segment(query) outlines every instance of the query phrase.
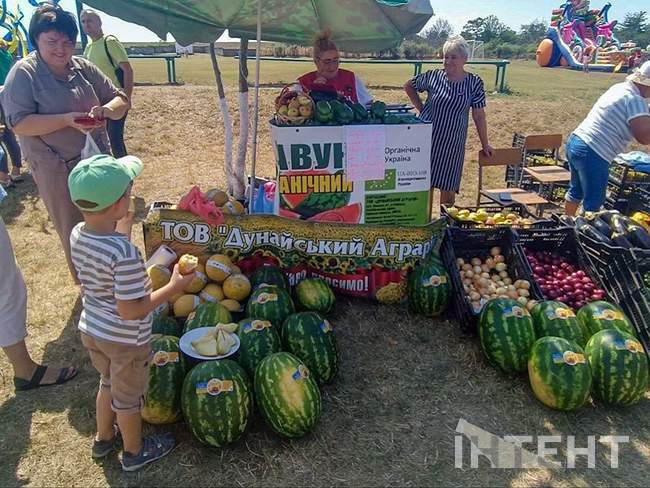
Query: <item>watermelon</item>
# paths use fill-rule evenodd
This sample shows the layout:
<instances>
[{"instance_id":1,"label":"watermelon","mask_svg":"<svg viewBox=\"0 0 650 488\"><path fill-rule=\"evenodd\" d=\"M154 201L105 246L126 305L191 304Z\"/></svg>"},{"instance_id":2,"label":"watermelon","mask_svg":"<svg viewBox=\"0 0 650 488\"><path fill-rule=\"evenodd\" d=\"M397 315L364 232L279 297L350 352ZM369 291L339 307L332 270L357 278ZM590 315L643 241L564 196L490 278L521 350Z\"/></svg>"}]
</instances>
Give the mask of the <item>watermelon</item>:
<instances>
[{"instance_id":1,"label":"watermelon","mask_svg":"<svg viewBox=\"0 0 650 488\"><path fill-rule=\"evenodd\" d=\"M489 362L498 369L507 374L523 373L527 367L527 362L530 350L535 341L535 332L532 319L528 311L514 300L505 298L498 298L488 301L485 305L479 317L479 335L482 348Z\"/></svg>"},{"instance_id":2,"label":"watermelon","mask_svg":"<svg viewBox=\"0 0 650 488\"><path fill-rule=\"evenodd\" d=\"M252 318L270 321L274 326L279 328L287 317L295 311L293 302L289 294L285 289L274 286L265 286L258 289L251 294L246 309L246 316Z\"/></svg>"},{"instance_id":3,"label":"watermelon","mask_svg":"<svg viewBox=\"0 0 650 488\"><path fill-rule=\"evenodd\" d=\"M317 278L310 278L302 281L295 287L295 294L300 307L306 310L315 311L323 314L327 314L333 310L335 303L335 296L332 290L324 280Z\"/></svg>"},{"instance_id":4,"label":"watermelon","mask_svg":"<svg viewBox=\"0 0 650 488\"><path fill-rule=\"evenodd\" d=\"M254 388L256 401L260 411L267 424L279 435L290 438L301 437L311 430L319 420L322 408L320 391L316 382L310 375L308 368L298 358L287 352L280 352L268 356L262 360L255 371Z\"/></svg>"},{"instance_id":5,"label":"watermelon","mask_svg":"<svg viewBox=\"0 0 650 488\"><path fill-rule=\"evenodd\" d=\"M237 361L247 372L252 377L257 366L263 358L270 354L282 351L281 342L279 335L271 323L267 321L247 318L239 322L239 326L237 331L240 341L240 347L237 354Z\"/></svg>"},{"instance_id":6,"label":"watermelon","mask_svg":"<svg viewBox=\"0 0 650 488\"><path fill-rule=\"evenodd\" d=\"M323 384L331 382L338 371L339 357L335 335L330 324L323 316L316 312L300 312L289 316L284 322L281 332L282 340L285 350L302 360L309 369L312 375L319 384Z\"/></svg>"},{"instance_id":7,"label":"watermelon","mask_svg":"<svg viewBox=\"0 0 650 488\"><path fill-rule=\"evenodd\" d=\"M531 349L528 364L528 374L533 391L538 400L551 408L566 411L576 410L585 404L590 395L592 382L592 375L590 367L583 350L576 342L559 337L546 336L537 340Z\"/></svg>"},{"instance_id":8,"label":"watermelon","mask_svg":"<svg viewBox=\"0 0 650 488\"><path fill-rule=\"evenodd\" d=\"M183 330L183 326L179 324L177 320L171 317L163 317L159 316L153 320L152 329L152 334L173 336L178 337L182 336Z\"/></svg>"},{"instance_id":9,"label":"watermelon","mask_svg":"<svg viewBox=\"0 0 650 488\"><path fill-rule=\"evenodd\" d=\"M581 324L587 340L596 333L601 330L610 329L615 329L633 336L637 336L633 326L622 310L616 305L603 301L596 301L585 305L577 312L577 317Z\"/></svg>"},{"instance_id":10,"label":"watermelon","mask_svg":"<svg viewBox=\"0 0 650 488\"><path fill-rule=\"evenodd\" d=\"M324 211L310 217L307 220L314 222L327 222L350 223L359 223L362 212L362 203L354 203L342 207Z\"/></svg>"},{"instance_id":11,"label":"watermelon","mask_svg":"<svg viewBox=\"0 0 650 488\"><path fill-rule=\"evenodd\" d=\"M416 313L424 316L433 317L439 315L445 311L449 302L451 294L451 286L449 276L440 262L434 256L424 261L413 269L408 275L407 286L408 301L410 309Z\"/></svg>"},{"instance_id":12,"label":"watermelon","mask_svg":"<svg viewBox=\"0 0 650 488\"><path fill-rule=\"evenodd\" d=\"M184 334L191 330L202 327L210 327L215 326L220 323L232 323L232 315L223 305L213 302L205 302L197 307L197 309L188 316L185 323Z\"/></svg>"},{"instance_id":13,"label":"watermelon","mask_svg":"<svg viewBox=\"0 0 650 488\"><path fill-rule=\"evenodd\" d=\"M250 422L252 409L252 392L250 380L241 366L232 360L225 360L200 362L187 375L184 381L182 391L182 409L186 422L194 436L201 442L214 447L220 447L236 441L241 437Z\"/></svg>"},{"instance_id":14,"label":"watermelon","mask_svg":"<svg viewBox=\"0 0 650 488\"><path fill-rule=\"evenodd\" d=\"M305 218L309 218L324 211L336 209L348 205L350 200L351 192L334 192L320 193L312 192L296 206L291 209L299 213Z\"/></svg>"},{"instance_id":15,"label":"watermelon","mask_svg":"<svg viewBox=\"0 0 650 488\"><path fill-rule=\"evenodd\" d=\"M285 274L279 267L271 265L263 265L254 272L250 279L251 285L253 291L260 287L260 285L274 285L288 290L289 286Z\"/></svg>"},{"instance_id":16,"label":"watermelon","mask_svg":"<svg viewBox=\"0 0 650 488\"><path fill-rule=\"evenodd\" d=\"M575 342L583 348L586 343L582 327L574 312L563 303L556 301L544 301L535 305L531 311L536 337L540 338L550 336L563 338Z\"/></svg>"},{"instance_id":17,"label":"watermelon","mask_svg":"<svg viewBox=\"0 0 650 488\"><path fill-rule=\"evenodd\" d=\"M149 377L148 388L145 398L145 404L141 413L144 420L151 424L166 424L178 421L181 417L181 394L186 368L179 346L179 338L172 336L162 336L152 341L152 359L149 366Z\"/></svg>"},{"instance_id":18,"label":"watermelon","mask_svg":"<svg viewBox=\"0 0 650 488\"><path fill-rule=\"evenodd\" d=\"M615 405L631 405L639 401L648 387L648 360L643 348L634 336L616 329L606 329L595 333L588 342L585 351L592 370L594 396L605 403Z\"/></svg>"}]
</instances>

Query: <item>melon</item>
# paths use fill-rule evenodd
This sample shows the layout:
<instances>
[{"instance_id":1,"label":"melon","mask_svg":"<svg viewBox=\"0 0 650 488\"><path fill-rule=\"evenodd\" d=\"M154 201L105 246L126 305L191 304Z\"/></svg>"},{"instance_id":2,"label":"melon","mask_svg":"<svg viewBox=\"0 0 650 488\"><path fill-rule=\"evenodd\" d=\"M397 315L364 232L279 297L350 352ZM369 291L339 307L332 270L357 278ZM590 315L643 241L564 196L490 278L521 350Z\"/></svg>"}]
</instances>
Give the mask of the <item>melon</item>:
<instances>
[{"instance_id":1,"label":"melon","mask_svg":"<svg viewBox=\"0 0 650 488\"><path fill-rule=\"evenodd\" d=\"M197 264L195 268L195 276L193 280L185 287L183 291L187 293L193 294L197 294L201 292L208 282L208 278L205 272L205 267L201 264Z\"/></svg>"},{"instance_id":2,"label":"melon","mask_svg":"<svg viewBox=\"0 0 650 488\"><path fill-rule=\"evenodd\" d=\"M200 291L199 296L203 302L218 302L224 299L225 297L221 286L215 283L209 283Z\"/></svg>"},{"instance_id":3,"label":"melon","mask_svg":"<svg viewBox=\"0 0 650 488\"><path fill-rule=\"evenodd\" d=\"M154 265L147 268L147 273L152 282L152 286L154 291L159 289L163 287L168 284L171 278L171 271L166 267L159 265Z\"/></svg>"},{"instance_id":4,"label":"melon","mask_svg":"<svg viewBox=\"0 0 650 488\"><path fill-rule=\"evenodd\" d=\"M200 305L200 300L198 296L193 294L185 294L180 297L175 301L173 305L174 315L178 317L187 317Z\"/></svg>"},{"instance_id":5,"label":"melon","mask_svg":"<svg viewBox=\"0 0 650 488\"><path fill-rule=\"evenodd\" d=\"M251 284L248 278L242 274L231 274L223 283L222 287L225 297L236 300L240 302L246 299L249 295L251 291Z\"/></svg>"},{"instance_id":6,"label":"melon","mask_svg":"<svg viewBox=\"0 0 650 488\"><path fill-rule=\"evenodd\" d=\"M208 278L214 282L221 283L232 273L232 263L229 257L222 254L214 254L206 262L205 267Z\"/></svg>"}]
</instances>

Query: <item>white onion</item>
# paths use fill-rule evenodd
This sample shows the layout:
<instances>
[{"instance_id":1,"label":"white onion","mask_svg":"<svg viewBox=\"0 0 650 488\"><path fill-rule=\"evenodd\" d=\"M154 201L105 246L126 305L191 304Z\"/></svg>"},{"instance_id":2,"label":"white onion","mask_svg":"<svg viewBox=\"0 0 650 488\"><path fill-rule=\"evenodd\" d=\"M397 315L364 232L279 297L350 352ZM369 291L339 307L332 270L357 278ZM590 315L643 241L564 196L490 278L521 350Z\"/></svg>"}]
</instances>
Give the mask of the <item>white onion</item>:
<instances>
[{"instance_id":1,"label":"white onion","mask_svg":"<svg viewBox=\"0 0 650 488\"><path fill-rule=\"evenodd\" d=\"M505 284L509 286L510 285L512 285L512 280L508 277L507 277L502 280L504 283Z\"/></svg>"},{"instance_id":2,"label":"white onion","mask_svg":"<svg viewBox=\"0 0 650 488\"><path fill-rule=\"evenodd\" d=\"M482 271L481 267L478 265L474 266L473 269L474 273L480 274Z\"/></svg>"},{"instance_id":3,"label":"white onion","mask_svg":"<svg viewBox=\"0 0 650 488\"><path fill-rule=\"evenodd\" d=\"M471 269L466 271L465 271L464 277L471 279L474 275L474 273Z\"/></svg>"},{"instance_id":4,"label":"white onion","mask_svg":"<svg viewBox=\"0 0 650 488\"><path fill-rule=\"evenodd\" d=\"M499 263L504 263L505 261L505 257L501 255L497 255L499 256L495 256L494 261L495 259L495 265Z\"/></svg>"},{"instance_id":5,"label":"white onion","mask_svg":"<svg viewBox=\"0 0 650 488\"><path fill-rule=\"evenodd\" d=\"M472 265L467 263L462 266L462 270L465 271L472 270Z\"/></svg>"},{"instance_id":6,"label":"white onion","mask_svg":"<svg viewBox=\"0 0 650 488\"><path fill-rule=\"evenodd\" d=\"M461 267L465 264L464 259L460 258L457 258L456 263L459 268L463 268Z\"/></svg>"},{"instance_id":7,"label":"white onion","mask_svg":"<svg viewBox=\"0 0 650 488\"><path fill-rule=\"evenodd\" d=\"M530 284L529 282L525 280L521 280L520 288L527 290L529 290L531 285Z\"/></svg>"},{"instance_id":8,"label":"white onion","mask_svg":"<svg viewBox=\"0 0 650 488\"><path fill-rule=\"evenodd\" d=\"M528 302L528 299L525 297L518 297L517 300L517 302L524 306L526 306Z\"/></svg>"},{"instance_id":9,"label":"white onion","mask_svg":"<svg viewBox=\"0 0 650 488\"><path fill-rule=\"evenodd\" d=\"M498 247L493 247L490 251L491 256L497 256L501 254L501 249Z\"/></svg>"},{"instance_id":10,"label":"white onion","mask_svg":"<svg viewBox=\"0 0 650 488\"><path fill-rule=\"evenodd\" d=\"M529 297L530 295L530 294L528 290L521 288L523 289L519 289L518 292L519 296L524 297Z\"/></svg>"},{"instance_id":11,"label":"white onion","mask_svg":"<svg viewBox=\"0 0 650 488\"><path fill-rule=\"evenodd\" d=\"M508 278L509 275L508 275L507 271L501 271L500 270L499 275L502 279L504 278Z\"/></svg>"},{"instance_id":12,"label":"white onion","mask_svg":"<svg viewBox=\"0 0 650 488\"><path fill-rule=\"evenodd\" d=\"M503 271L504 271L507 269L507 265L505 263L501 262L500 262L496 264L495 269L500 272Z\"/></svg>"}]
</instances>

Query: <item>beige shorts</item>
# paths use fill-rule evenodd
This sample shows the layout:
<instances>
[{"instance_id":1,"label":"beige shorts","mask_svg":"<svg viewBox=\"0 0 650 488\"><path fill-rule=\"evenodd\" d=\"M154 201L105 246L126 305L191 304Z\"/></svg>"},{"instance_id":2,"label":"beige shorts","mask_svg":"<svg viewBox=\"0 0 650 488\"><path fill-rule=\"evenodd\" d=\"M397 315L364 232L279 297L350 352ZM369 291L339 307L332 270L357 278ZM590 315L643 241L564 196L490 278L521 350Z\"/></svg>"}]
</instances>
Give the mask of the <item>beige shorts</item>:
<instances>
[{"instance_id":1,"label":"beige shorts","mask_svg":"<svg viewBox=\"0 0 650 488\"><path fill-rule=\"evenodd\" d=\"M141 411L144 405L144 399L148 386L151 345L147 344L139 346L130 346L98 339L82 332L81 337L82 343L89 353L92 364L100 374L100 388L110 388L112 409L117 413L135 413Z\"/></svg>"},{"instance_id":2,"label":"beige shorts","mask_svg":"<svg viewBox=\"0 0 650 488\"><path fill-rule=\"evenodd\" d=\"M2 218L0 216L0 347L8 347L23 341L27 335L26 327L27 293L26 287L20 270L17 265L9 236Z\"/></svg>"}]
</instances>

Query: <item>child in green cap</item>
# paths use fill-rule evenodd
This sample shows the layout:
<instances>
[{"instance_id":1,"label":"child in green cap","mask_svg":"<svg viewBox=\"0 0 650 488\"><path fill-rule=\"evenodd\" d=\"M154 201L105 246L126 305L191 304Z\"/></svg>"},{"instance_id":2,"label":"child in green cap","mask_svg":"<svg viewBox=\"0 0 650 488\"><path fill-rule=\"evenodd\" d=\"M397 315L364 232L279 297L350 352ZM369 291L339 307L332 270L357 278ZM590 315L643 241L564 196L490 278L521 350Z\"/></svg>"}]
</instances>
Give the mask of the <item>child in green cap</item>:
<instances>
[{"instance_id":1,"label":"child in green cap","mask_svg":"<svg viewBox=\"0 0 650 488\"><path fill-rule=\"evenodd\" d=\"M82 212L84 220L73 229L70 236L72 260L82 286L83 308L78 325L83 345L88 351L93 365L100 372L100 382L96 402L97 433L91 453L94 458L103 458L115 449L116 434L115 420L123 441L122 467L126 471L133 471L164 456L173 449L176 441L169 435L154 435L143 438L141 413L148 381L153 310L181 291L193 280L195 274L181 275L176 264L169 284L153 292L140 251L130 241L133 213L128 211L133 180L142 172L143 166L140 160L132 156L116 159L108 155L97 155L79 162L69 175L68 184L72 201Z\"/></svg>"}]
</instances>

